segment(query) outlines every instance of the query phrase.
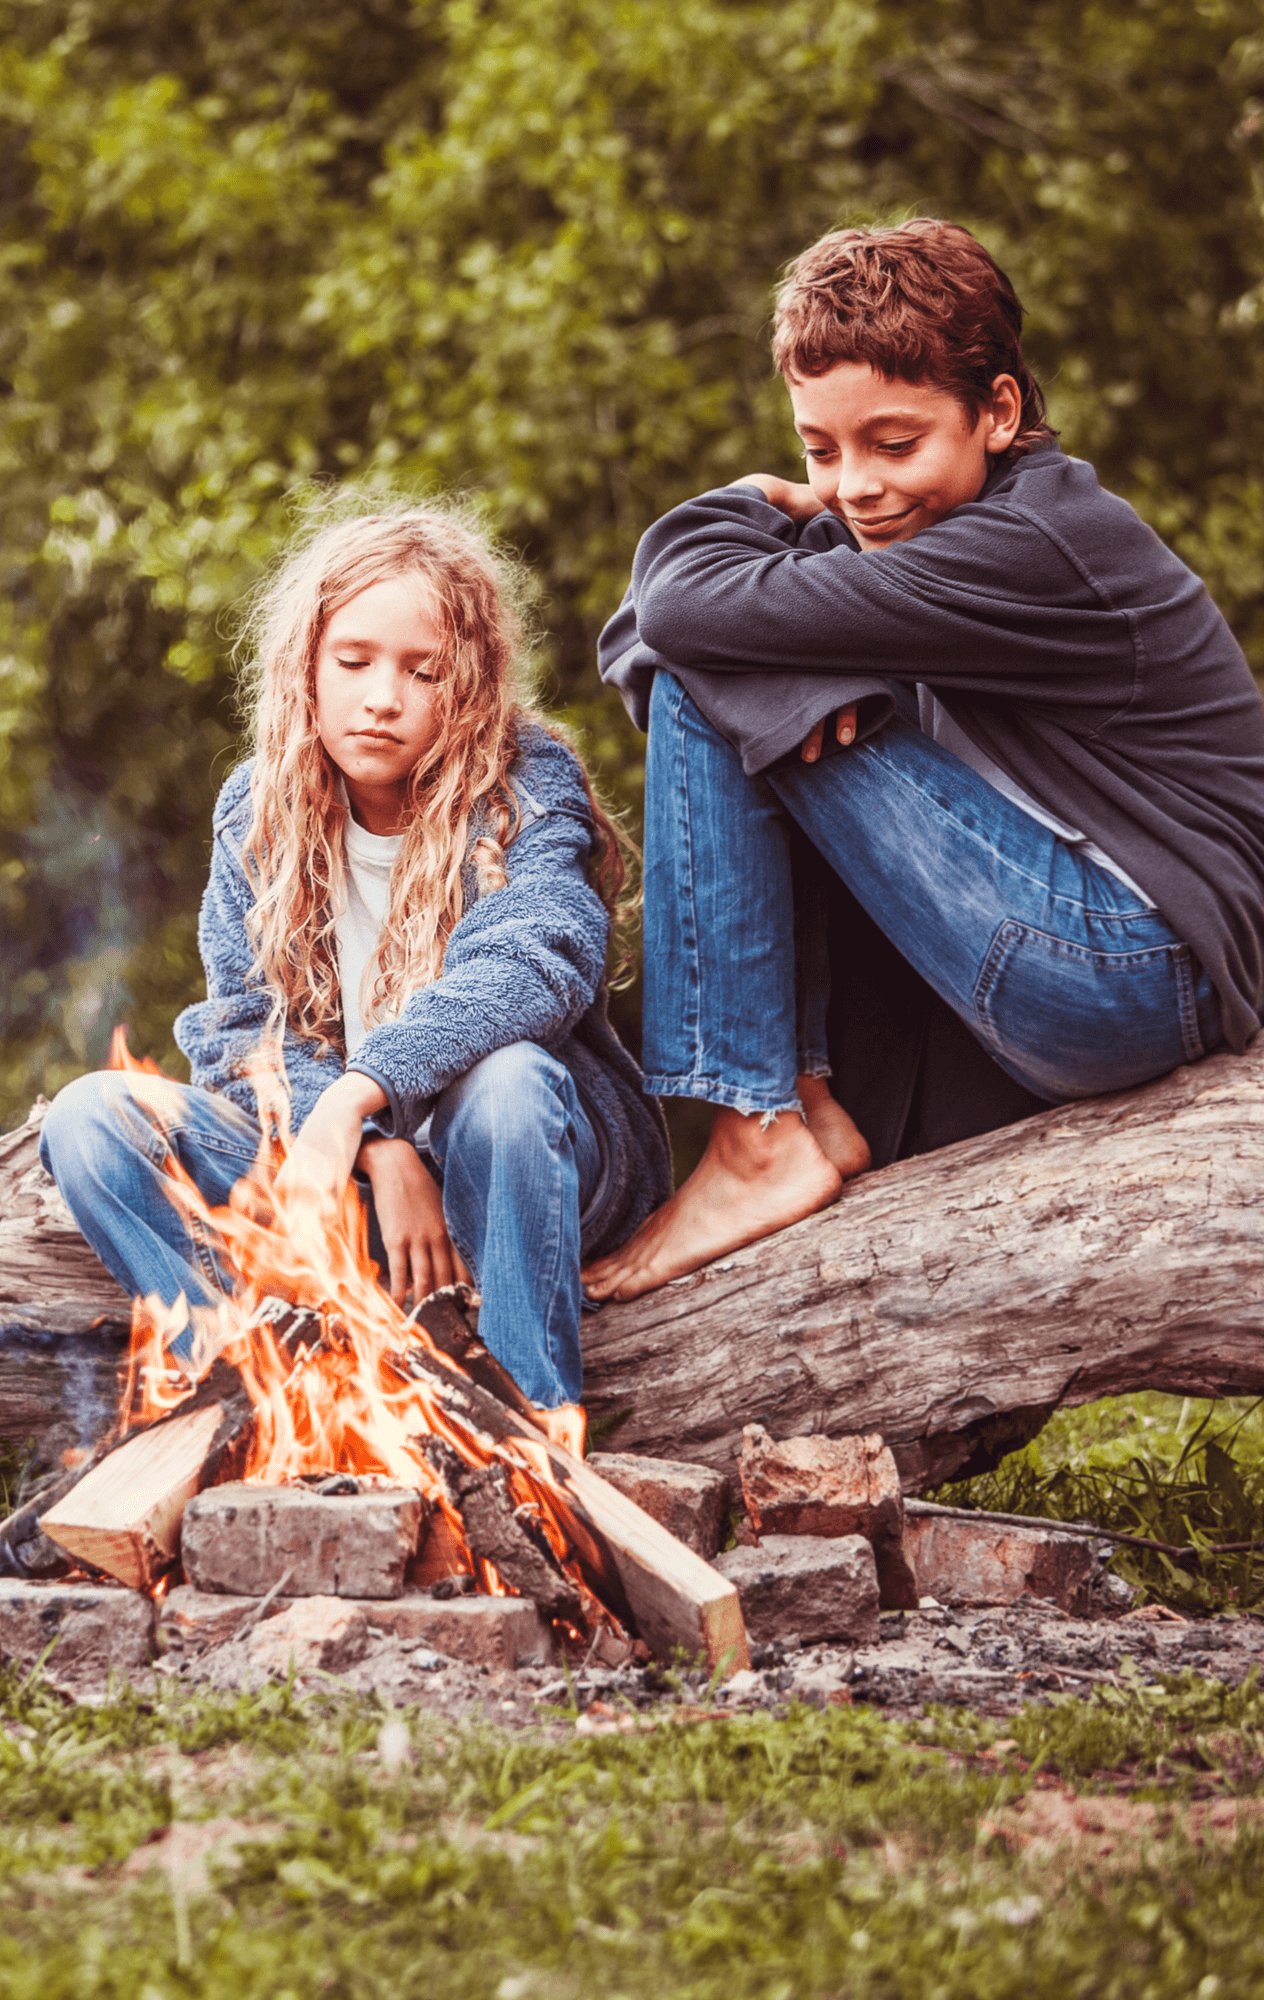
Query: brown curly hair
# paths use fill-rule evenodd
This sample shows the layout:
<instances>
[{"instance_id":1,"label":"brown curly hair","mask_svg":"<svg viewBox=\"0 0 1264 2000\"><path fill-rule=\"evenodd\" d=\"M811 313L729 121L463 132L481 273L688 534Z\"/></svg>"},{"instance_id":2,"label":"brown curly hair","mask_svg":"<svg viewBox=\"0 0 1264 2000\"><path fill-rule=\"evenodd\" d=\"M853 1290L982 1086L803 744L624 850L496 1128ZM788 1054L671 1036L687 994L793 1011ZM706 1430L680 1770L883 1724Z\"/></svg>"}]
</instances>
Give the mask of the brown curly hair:
<instances>
[{"instance_id":1,"label":"brown curly hair","mask_svg":"<svg viewBox=\"0 0 1264 2000\"><path fill-rule=\"evenodd\" d=\"M917 217L889 228L850 228L826 234L790 264L776 296L773 357L783 377L819 377L840 362L863 361L888 378L928 383L954 394L974 421L991 401L992 383L1004 373L1016 380L1021 396L1021 425L1006 457L1034 450L1057 436L1046 420L1044 396L1023 356L1021 346L1022 307L1009 279L975 237L961 225Z\"/></svg>"}]
</instances>

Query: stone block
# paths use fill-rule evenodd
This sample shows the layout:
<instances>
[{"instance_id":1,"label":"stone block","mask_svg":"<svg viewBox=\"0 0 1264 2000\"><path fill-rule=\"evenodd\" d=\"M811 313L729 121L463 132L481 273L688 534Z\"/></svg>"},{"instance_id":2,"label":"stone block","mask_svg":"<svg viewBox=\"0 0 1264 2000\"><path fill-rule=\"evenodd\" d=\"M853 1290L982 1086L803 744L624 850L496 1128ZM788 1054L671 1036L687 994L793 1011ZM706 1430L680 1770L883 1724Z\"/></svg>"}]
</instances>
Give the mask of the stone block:
<instances>
[{"instance_id":1,"label":"stone block","mask_svg":"<svg viewBox=\"0 0 1264 2000\"><path fill-rule=\"evenodd\" d=\"M370 1644L369 1623L362 1605L349 1603L340 1597L312 1595L296 1600L274 1618L266 1618L251 1632L248 1647L251 1664L273 1672L287 1673L292 1665L296 1672L319 1670L337 1674L356 1664L365 1654Z\"/></svg>"},{"instance_id":2,"label":"stone block","mask_svg":"<svg viewBox=\"0 0 1264 2000\"><path fill-rule=\"evenodd\" d=\"M735 1548L716 1557L713 1567L736 1586L748 1635L753 1644L767 1644L794 1632L803 1646L830 1640L872 1645L879 1637L879 1594L873 1547L862 1535L832 1537L768 1535L754 1548Z\"/></svg>"},{"instance_id":3,"label":"stone block","mask_svg":"<svg viewBox=\"0 0 1264 2000\"><path fill-rule=\"evenodd\" d=\"M229 1642L241 1632L246 1620L259 1613L260 1600L252 1596L201 1591L187 1584L170 1589L158 1608L157 1634L159 1647L164 1650L175 1646L193 1654ZM289 1609L293 1600L287 1596L279 1596L269 1602L263 1614L265 1620Z\"/></svg>"},{"instance_id":4,"label":"stone block","mask_svg":"<svg viewBox=\"0 0 1264 2000\"><path fill-rule=\"evenodd\" d=\"M423 1644L453 1659L502 1667L549 1663L553 1656L553 1629L529 1600L478 1595L441 1600L421 1592L407 1591L399 1598L376 1600L330 1599L364 1620L366 1640L371 1643L375 1634ZM198 1591L186 1585L170 1591L161 1609L158 1642L195 1654L232 1640L259 1606L256 1598ZM302 1604L319 1600L279 1597L268 1606L256 1632Z\"/></svg>"},{"instance_id":5,"label":"stone block","mask_svg":"<svg viewBox=\"0 0 1264 2000\"><path fill-rule=\"evenodd\" d=\"M465 1662L500 1667L549 1663L553 1656L553 1629L530 1599L476 1595L440 1599L421 1593L409 1593L393 1601L361 1605L371 1627L402 1640L421 1641L436 1651Z\"/></svg>"},{"instance_id":6,"label":"stone block","mask_svg":"<svg viewBox=\"0 0 1264 2000\"><path fill-rule=\"evenodd\" d=\"M422 1515L421 1496L408 1488L381 1488L334 1496L321 1495L304 1486L235 1483L210 1488L190 1501L184 1513L181 1552L186 1578L197 1590L260 1597L282 1580L286 1597L392 1598L402 1593L407 1565L416 1550Z\"/></svg>"},{"instance_id":7,"label":"stone block","mask_svg":"<svg viewBox=\"0 0 1264 2000\"><path fill-rule=\"evenodd\" d=\"M67 1675L106 1674L111 1668L123 1672L144 1666L151 1657L155 1618L152 1599L117 1585L5 1580L0 1580L0 1658L24 1666L32 1665L55 1639L46 1666L54 1680Z\"/></svg>"},{"instance_id":8,"label":"stone block","mask_svg":"<svg viewBox=\"0 0 1264 2000\"><path fill-rule=\"evenodd\" d=\"M738 1467L748 1514L757 1535L800 1535L835 1538L861 1534L873 1545L883 1607L893 1609L916 1609L918 1591L903 1548L904 1510L899 1478L893 1457L878 1434L833 1438L815 1435L775 1441L760 1425L746 1425Z\"/></svg>"},{"instance_id":9,"label":"stone block","mask_svg":"<svg viewBox=\"0 0 1264 2000\"><path fill-rule=\"evenodd\" d=\"M718 1552L724 1539L729 1486L725 1475L705 1466L629 1454L595 1453L587 1460L593 1470L707 1562Z\"/></svg>"},{"instance_id":10,"label":"stone block","mask_svg":"<svg viewBox=\"0 0 1264 2000\"><path fill-rule=\"evenodd\" d=\"M976 1523L945 1517L924 1515L908 1517L904 1544L915 1573L920 1594L954 1605L995 1605L1013 1603L1026 1594L1047 1599L1071 1615L1084 1615L1089 1607L1090 1591L1098 1566L1089 1541L1039 1528L1018 1528L982 1521Z\"/></svg>"}]
</instances>

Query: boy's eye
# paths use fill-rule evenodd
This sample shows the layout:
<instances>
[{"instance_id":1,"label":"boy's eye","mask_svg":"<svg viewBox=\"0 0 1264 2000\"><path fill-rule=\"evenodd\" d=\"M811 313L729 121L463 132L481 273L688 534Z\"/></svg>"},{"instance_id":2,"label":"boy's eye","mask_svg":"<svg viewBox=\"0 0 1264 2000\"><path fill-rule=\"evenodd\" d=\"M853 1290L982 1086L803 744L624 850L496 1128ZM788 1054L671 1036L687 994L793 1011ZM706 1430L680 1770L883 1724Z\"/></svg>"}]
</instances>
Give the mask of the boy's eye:
<instances>
[{"instance_id":1,"label":"boy's eye","mask_svg":"<svg viewBox=\"0 0 1264 2000\"><path fill-rule=\"evenodd\" d=\"M917 440L913 438L896 440L883 440L879 445L879 449L891 455L901 456L907 454L915 447Z\"/></svg>"}]
</instances>

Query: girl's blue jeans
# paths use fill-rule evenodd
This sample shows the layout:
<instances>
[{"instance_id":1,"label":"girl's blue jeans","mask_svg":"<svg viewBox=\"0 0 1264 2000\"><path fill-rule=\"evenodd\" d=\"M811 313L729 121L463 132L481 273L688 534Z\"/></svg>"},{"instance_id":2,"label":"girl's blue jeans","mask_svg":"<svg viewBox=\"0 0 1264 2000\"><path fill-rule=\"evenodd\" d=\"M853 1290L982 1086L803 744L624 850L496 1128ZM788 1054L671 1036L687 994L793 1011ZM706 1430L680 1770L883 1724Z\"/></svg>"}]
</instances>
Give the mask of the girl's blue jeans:
<instances>
[{"instance_id":1,"label":"girl's blue jeans","mask_svg":"<svg viewBox=\"0 0 1264 2000\"><path fill-rule=\"evenodd\" d=\"M752 780L735 752L669 675L659 672L653 690L647 763L643 1060L646 1090L766 1114L797 1107L796 1071L816 1068L823 995L801 990L796 1034L795 900L790 855L790 824L798 826L899 950L1008 1074L1039 1096L1056 1103L1136 1085L1198 1058L1223 1040L1216 992L1189 948L1131 888L1027 814L900 714L869 739L815 764L787 762ZM800 939L800 970L815 940Z\"/></svg>"},{"instance_id":2,"label":"girl's blue jeans","mask_svg":"<svg viewBox=\"0 0 1264 2000\"><path fill-rule=\"evenodd\" d=\"M501 1048L475 1065L439 1096L429 1124L428 1149L441 1173L447 1227L483 1293L479 1336L533 1402L547 1408L578 1401L581 1383L580 1216L601 1180L599 1145L566 1066L531 1042ZM120 1071L85 1074L60 1092L44 1120L40 1152L85 1237L117 1282L132 1296L155 1294L171 1305L182 1292L191 1305L213 1304L226 1288L213 1243L186 1223L165 1193L164 1158L173 1151L211 1206L224 1205L235 1182L251 1170L259 1143L258 1122L230 1101L195 1087L173 1084L179 1109L159 1127Z\"/></svg>"}]
</instances>

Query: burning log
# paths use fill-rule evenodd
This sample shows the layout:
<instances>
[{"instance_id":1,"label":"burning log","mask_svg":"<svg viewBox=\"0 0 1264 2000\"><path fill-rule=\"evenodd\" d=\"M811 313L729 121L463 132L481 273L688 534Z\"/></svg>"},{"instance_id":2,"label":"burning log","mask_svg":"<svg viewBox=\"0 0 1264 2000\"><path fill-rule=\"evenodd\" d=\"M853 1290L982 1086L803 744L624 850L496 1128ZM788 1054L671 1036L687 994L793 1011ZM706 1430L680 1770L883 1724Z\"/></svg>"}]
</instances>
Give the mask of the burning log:
<instances>
[{"instance_id":1,"label":"burning log","mask_svg":"<svg viewBox=\"0 0 1264 2000\"><path fill-rule=\"evenodd\" d=\"M176 1560L184 1507L198 1490L226 1413L215 1402L140 1431L107 1456L39 1519L42 1532L86 1566L115 1577L136 1590L149 1591Z\"/></svg>"},{"instance_id":2,"label":"burning log","mask_svg":"<svg viewBox=\"0 0 1264 2000\"><path fill-rule=\"evenodd\" d=\"M420 1446L429 1464L440 1477L446 1501L459 1514L469 1547L480 1561L493 1565L498 1576L519 1595L532 1599L547 1616L576 1623L584 1616L580 1593L561 1568L529 1504L515 1504L506 1467L498 1462L482 1468L470 1465L440 1439L424 1439Z\"/></svg>"},{"instance_id":3,"label":"burning log","mask_svg":"<svg viewBox=\"0 0 1264 2000\"><path fill-rule=\"evenodd\" d=\"M180 1380L167 1371L168 1392L180 1396L170 1413L128 1434L38 1497L40 1532L84 1567L112 1576L136 1589L149 1591L177 1560L183 1514L188 1501L204 1487L228 1479L243 1461L254 1425L254 1408L236 1370L219 1360L192 1393L173 1387ZM317 1328L316 1316L269 1297L258 1309L256 1325L269 1328L285 1351L293 1353ZM138 1386L133 1370L124 1390L124 1426ZM0 1540L12 1526L0 1523Z\"/></svg>"}]
</instances>

